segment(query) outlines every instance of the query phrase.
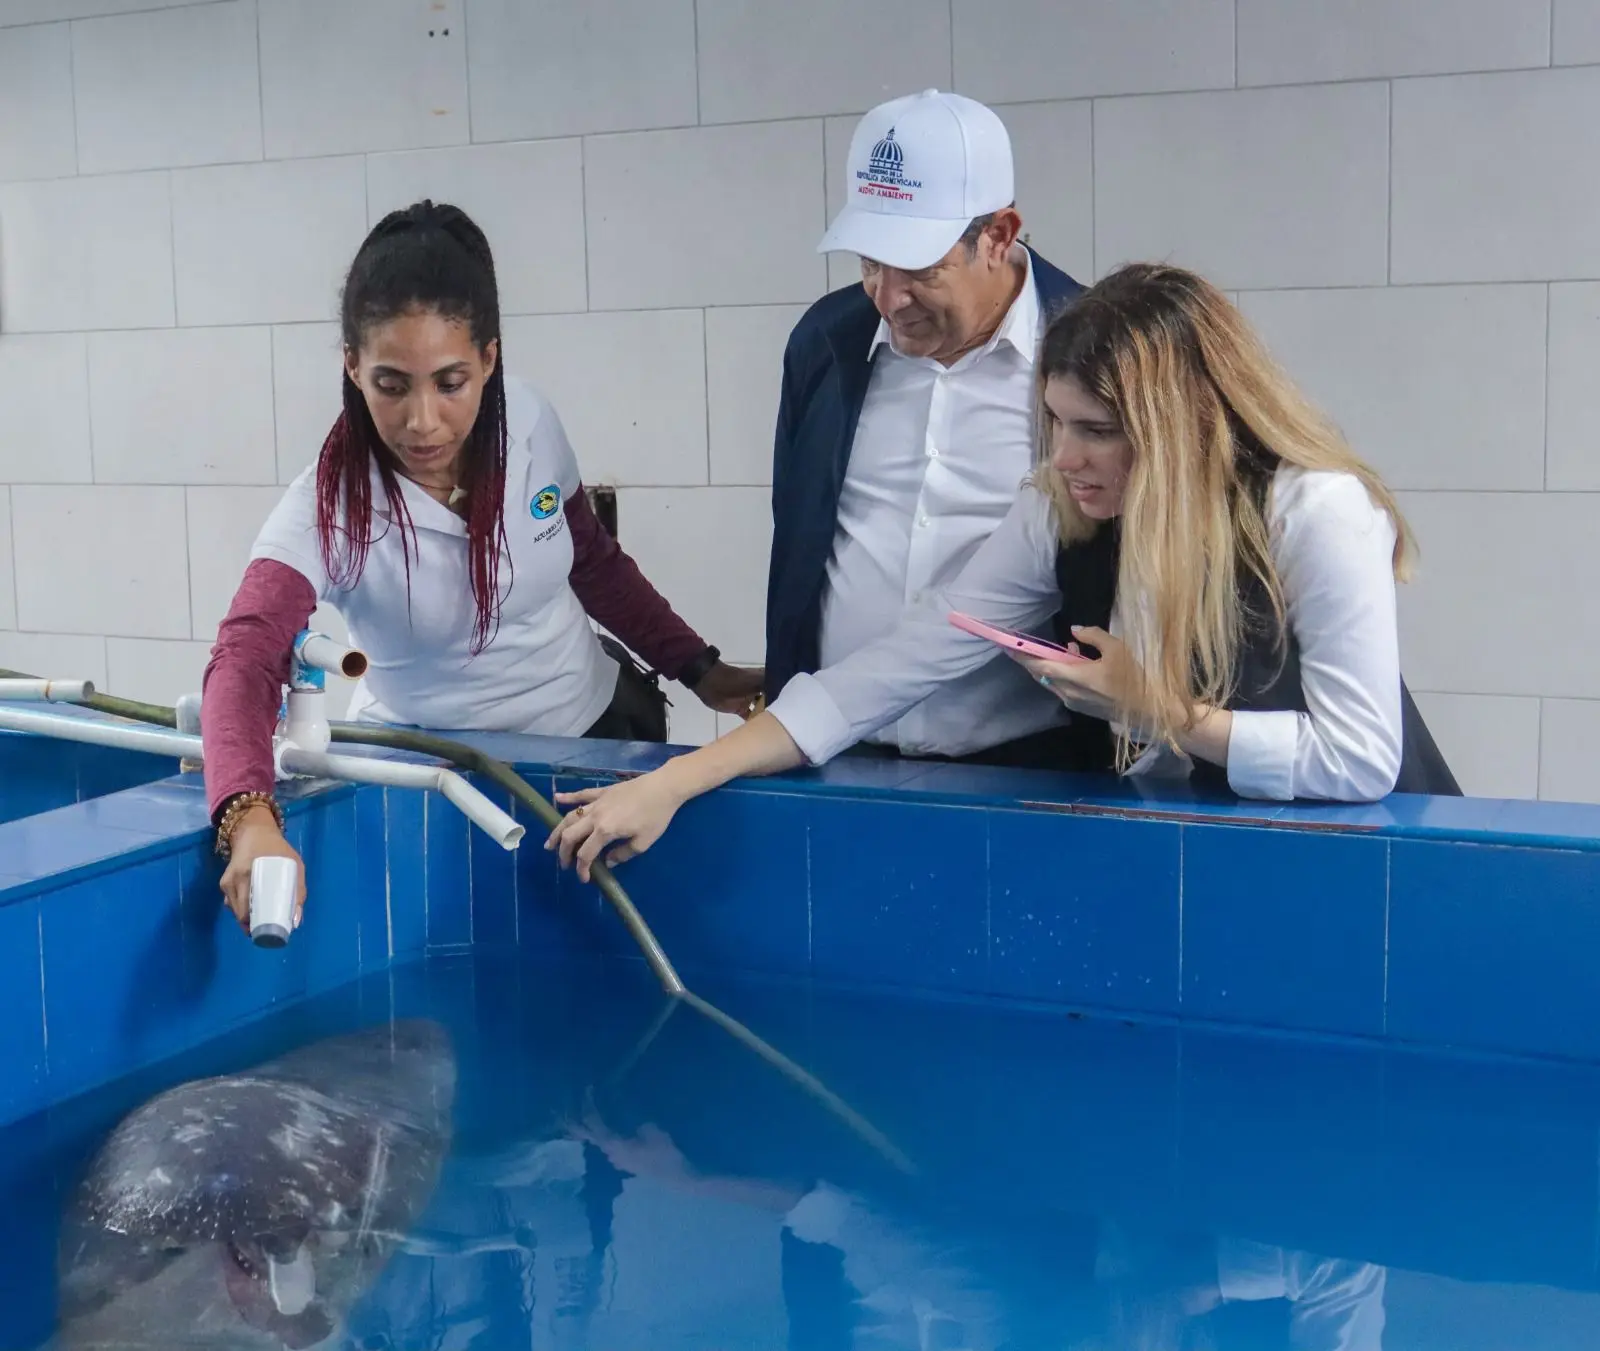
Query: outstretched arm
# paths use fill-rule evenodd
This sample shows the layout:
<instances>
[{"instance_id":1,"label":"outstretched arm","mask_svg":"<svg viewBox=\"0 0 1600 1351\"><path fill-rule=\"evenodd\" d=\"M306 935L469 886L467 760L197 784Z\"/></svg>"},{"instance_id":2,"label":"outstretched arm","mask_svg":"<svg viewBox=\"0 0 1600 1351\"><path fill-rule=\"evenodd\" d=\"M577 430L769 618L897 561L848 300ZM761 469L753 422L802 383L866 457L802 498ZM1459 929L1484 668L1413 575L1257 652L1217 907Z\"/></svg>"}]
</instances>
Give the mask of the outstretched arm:
<instances>
[{"instance_id":1,"label":"outstretched arm","mask_svg":"<svg viewBox=\"0 0 1600 1351\"><path fill-rule=\"evenodd\" d=\"M222 625L203 679L201 714L205 780L213 824L218 826L229 804L242 794L271 794L275 783L273 735L294 638L306 626L318 600L314 587L300 572L273 559L259 558L250 563ZM236 816L230 837L229 863L220 881L225 900L241 926L248 929L249 879L255 858L274 856L300 859L285 839L270 808L255 804ZM296 921L305 898L304 868L299 869Z\"/></svg>"},{"instance_id":2,"label":"outstretched arm","mask_svg":"<svg viewBox=\"0 0 1600 1351\"><path fill-rule=\"evenodd\" d=\"M682 804L735 778L777 773L806 763L821 764L858 740L899 717L941 684L993 660L1001 650L948 624L946 606L968 610L993 623L1031 623L1050 614L1054 586L1053 549L1048 503L1028 489L936 607L908 614L892 632L829 669L791 680L772 708L707 746L673 759L651 773L609 787L558 796L558 803L577 805L551 834L546 848L559 849L563 867L576 864L581 878L588 880L590 866L609 848L608 863L620 863L654 845Z\"/></svg>"},{"instance_id":3,"label":"outstretched arm","mask_svg":"<svg viewBox=\"0 0 1600 1351\"><path fill-rule=\"evenodd\" d=\"M591 866L609 846L616 844L605 861L614 866L649 848L660 837L681 805L738 777L775 774L803 764L804 757L781 723L769 712L762 712L746 723L700 749L672 759L655 771L608 787L556 795L557 804L574 806L546 841L546 849L558 849L562 866L576 866L579 878L588 882Z\"/></svg>"}]
</instances>

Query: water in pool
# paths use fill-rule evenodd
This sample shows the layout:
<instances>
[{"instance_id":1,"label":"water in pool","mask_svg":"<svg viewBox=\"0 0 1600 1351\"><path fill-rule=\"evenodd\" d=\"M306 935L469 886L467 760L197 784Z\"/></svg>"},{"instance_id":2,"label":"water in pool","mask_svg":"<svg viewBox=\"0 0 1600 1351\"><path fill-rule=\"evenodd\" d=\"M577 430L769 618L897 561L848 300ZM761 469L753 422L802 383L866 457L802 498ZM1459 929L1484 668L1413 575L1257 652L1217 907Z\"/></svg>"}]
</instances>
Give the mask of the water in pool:
<instances>
[{"instance_id":1,"label":"water in pool","mask_svg":"<svg viewBox=\"0 0 1600 1351\"><path fill-rule=\"evenodd\" d=\"M806 1067L859 1119L809 1093L688 1006L670 1013L640 963L542 965L468 957L429 961L356 985L0 1134L0 1346L570 1349L1048 1351L1558 1351L1600 1345L1600 1070L1438 1057L769 983L694 982L704 995ZM230 1245L195 1237L140 1256L125 1202L135 1161L173 1157L180 1138L209 1175L209 1203L249 1218ZM251 1185L250 1148L277 1134L323 1171L298 1180L338 1208L340 1235L294 1230ZM172 1087L265 1066L240 1084L189 1088L131 1116ZM395 1023L364 1049L346 1035ZM223 1119L245 1144L218 1144ZM317 1140L327 1126L351 1158Z\"/></svg>"}]
</instances>

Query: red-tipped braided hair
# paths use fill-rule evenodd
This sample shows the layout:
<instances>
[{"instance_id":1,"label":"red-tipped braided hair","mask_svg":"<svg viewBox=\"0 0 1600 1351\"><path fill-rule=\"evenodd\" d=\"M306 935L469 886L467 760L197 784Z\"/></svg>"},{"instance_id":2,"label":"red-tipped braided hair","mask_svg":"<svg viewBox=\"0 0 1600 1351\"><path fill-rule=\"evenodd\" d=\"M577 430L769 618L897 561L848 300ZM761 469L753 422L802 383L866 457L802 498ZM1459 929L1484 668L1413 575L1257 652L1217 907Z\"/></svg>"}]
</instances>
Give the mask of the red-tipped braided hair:
<instances>
[{"instance_id":1,"label":"red-tipped braided hair","mask_svg":"<svg viewBox=\"0 0 1600 1351\"><path fill-rule=\"evenodd\" d=\"M370 328L411 312L431 312L466 324L480 352L501 336L498 291L491 250L483 233L460 208L425 201L387 215L372 229L354 259L344 284L341 307L342 340L349 351L358 351ZM400 526L409 597L411 552L416 532L400 490L394 455L382 444L361 389L346 375L342 377L344 408L323 445L317 468L317 533L322 560L331 580L338 586L352 586L362 573L373 537L371 466L376 464L393 522ZM502 593L497 583L506 540L503 515L507 440L503 352L484 386L482 404L462 451L460 483L468 491L467 540L470 585L476 612L470 651L480 653L498 628Z\"/></svg>"}]
</instances>

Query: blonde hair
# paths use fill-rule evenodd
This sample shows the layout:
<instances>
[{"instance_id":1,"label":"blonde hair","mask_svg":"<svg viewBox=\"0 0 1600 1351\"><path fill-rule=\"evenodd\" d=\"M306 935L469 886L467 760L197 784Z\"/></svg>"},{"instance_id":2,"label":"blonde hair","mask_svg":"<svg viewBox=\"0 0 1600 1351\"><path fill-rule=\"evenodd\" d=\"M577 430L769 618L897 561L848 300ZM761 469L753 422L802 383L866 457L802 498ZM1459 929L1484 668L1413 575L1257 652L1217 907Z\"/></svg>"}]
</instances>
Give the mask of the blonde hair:
<instances>
[{"instance_id":1,"label":"blonde hair","mask_svg":"<svg viewBox=\"0 0 1600 1351\"><path fill-rule=\"evenodd\" d=\"M1050 378L1071 377L1113 413L1132 447L1131 464L1123 500L1117 586L1125 637L1140 656L1143 688L1135 692L1143 734L1168 744L1194 725L1197 705L1225 706L1235 692L1239 651L1248 621L1239 591L1246 573L1258 579L1271 605L1280 641L1288 633L1282 589L1272 559L1268 518L1245 476L1269 477L1280 464L1354 475L1395 525L1393 565L1397 581L1407 579L1415 545L1391 492L1274 362L1236 307L1215 287L1187 269L1155 264L1132 264L1116 271L1086 291L1051 323L1043 341L1037 371L1039 445L1032 481L1052 502L1060 540L1067 545L1089 538L1101 524L1083 515L1051 461L1052 418L1042 399ZM1118 735L1117 764L1124 771L1132 759L1128 733Z\"/></svg>"}]
</instances>

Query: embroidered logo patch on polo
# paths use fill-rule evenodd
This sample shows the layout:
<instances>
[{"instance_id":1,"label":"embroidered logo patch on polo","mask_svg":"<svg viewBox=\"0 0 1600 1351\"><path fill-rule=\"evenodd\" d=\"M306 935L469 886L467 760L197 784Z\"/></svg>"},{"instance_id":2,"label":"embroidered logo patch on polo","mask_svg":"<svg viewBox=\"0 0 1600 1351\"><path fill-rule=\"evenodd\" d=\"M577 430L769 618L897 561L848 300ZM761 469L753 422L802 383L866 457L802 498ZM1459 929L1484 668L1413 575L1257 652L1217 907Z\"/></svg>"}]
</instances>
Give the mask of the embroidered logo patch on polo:
<instances>
[{"instance_id":1,"label":"embroidered logo patch on polo","mask_svg":"<svg viewBox=\"0 0 1600 1351\"><path fill-rule=\"evenodd\" d=\"M545 520L552 516L559 510L562 499L561 491L557 485L552 484L539 491L533 498L530 504L531 515L538 520Z\"/></svg>"}]
</instances>

